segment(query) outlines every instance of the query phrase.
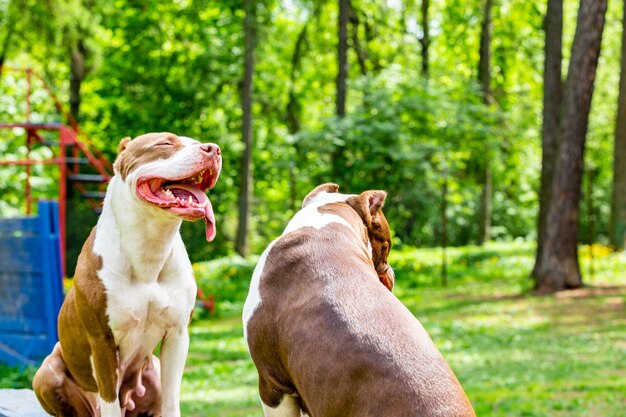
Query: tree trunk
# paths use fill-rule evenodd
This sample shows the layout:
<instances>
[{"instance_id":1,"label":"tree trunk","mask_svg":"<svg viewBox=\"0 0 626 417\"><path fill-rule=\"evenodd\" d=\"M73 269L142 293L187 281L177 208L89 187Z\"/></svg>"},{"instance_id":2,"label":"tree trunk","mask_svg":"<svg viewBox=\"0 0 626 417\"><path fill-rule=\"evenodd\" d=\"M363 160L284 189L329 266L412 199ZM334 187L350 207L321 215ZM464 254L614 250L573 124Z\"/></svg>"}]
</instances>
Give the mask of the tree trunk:
<instances>
[{"instance_id":1,"label":"tree trunk","mask_svg":"<svg viewBox=\"0 0 626 417\"><path fill-rule=\"evenodd\" d=\"M429 75L429 47L430 43L429 26L429 0L422 0L421 9L421 13L422 27L423 33L421 39L419 40L421 45L422 65L422 70L421 68L422 75L427 79Z\"/></svg>"},{"instance_id":2,"label":"tree trunk","mask_svg":"<svg viewBox=\"0 0 626 417\"><path fill-rule=\"evenodd\" d=\"M594 189L593 187L596 180L598 169L594 166L589 166L585 172L587 187L586 193L587 209L587 241L589 248L589 277L593 279L594 273L594 253L593 246L595 239L595 220L594 197L593 199Z\"/></svg>"},{"instance_id":3,"label":"tree trunk","mask_svg":"<svg viewBox=\"0 0 626 417\"><path fill-rule=\"evenodd\" d=\"M614 143L614 156L610 230L610 237L611 243L617 250L623 250L626 245L626 137L626 2L624 2L621 60L621 69L619 89L618 107Z\"/></svg>"},{"instance_id":4,"label":"tree trunk","mask_svg":"<svg viewBox=\"0 0 626 417\"><path fill-rule=\"evenodd\" d=\"M286 107L286 121L288 130L291 135L294 135L300 131L301 125L301 105L295 87L298 72L301 66L302 57L305 51L307 40L308 22L305 23L297 37L291 59L289 98ZM289 186L290 192L289 207L294 214L297 210L298 205L297 200L297 180L296 182L297 168L296 161L291 160L289 164ZM298 142L294 140L293 145L296 155L300 154Z\"/></svg>"},{"instance_id":5,"label":"tree trunk","mask_svg":"<svg viewBox=\"0 0 626 417\"><path fill-rule=\"evenodd\" d=\"M479 62L478 79L481 85L484 103L488 105L493 101L490 83L491 77L490 73L491 63L491 52L492 22L491 13L493 5L493 0L485 0L484 18L481 31L479 58ZM491 239L492 193L492 179L491 164L490 160L491 156L491 152L487 148L482 168L482 189L478 212L478 243L482 245Z\"/></svg>"},{"instance_id":6,"label":"tree trunk","mask_svg":"<svg viewBox=\"0 0 626 417\"><path fill-rule=\"evenodd\" d=\"M292 135L300 131L300 114L301 106L296 93L295 88L297 74L300 68L303 53L307 39L307 35L308 23L305 23L297 37L291 59L289 98L286 107L286 118L288 131Z\"/></svg>"},{"instance_id":7,"label":"tree trunk","mask_svg":"<svg viewBox=\"0 0 626 417\"><path fill-rule=\"evenodd\" d=\"M242 106L242 139L244 146L244 151L241 159L238 226L236 241L236 251L244 258L248 253L248 230L252 192L252 117L253 74L255 65L254 46L256 15L256 0L244 0L245 17L244 22L244 42L245 46L244 59L244 75L241 94Z\"/></svg>"},{"instance_id":8,"label":"tree trunk","mask_svg":"<svg viewBox=\"0 0 626 417\"><path fill-rule=\"evenodd\" d=\"M559 131L562 96L562 42L563 20L563 0L548 0L547 10L544 22L545 40L545 49L543 99L542 152L542 166L539 199L539 214L538 218L536 262L532 272L532 277L536 280L542 260L543 247L546 236L546 227L548 208L551 197L552 183L559 141L558 135Z\"/></svg>"},{"instance_id":9,"label":"tree trunk","mask_svg":"<svg viewBox=\"0 0 626 417\"><path fill-rule=\"evenodd\" d=\"M348 47L348 25L350 5L348 0L339 0L338 38L338 72L336 82L336 115L341 118L345 116L346 110L347 79L348 77L348 63L347 59Z\"/></svg>"},{"instance_id":10,"label":"tree trunk","mask_svg":"<svg viewBox=\"0 0 626 417\"><path fill-rule=\"evenodd\" d=\"M491 222L492 206L491 202L493 193L493 183L491 165L488 157L485 163L482 182L483 182L479 207L479 219L478 242L481 245L487 242L491 239Z\"/></svg>"},{"instance_id":11,"label":"tree trunk","mask_svg":"<svg viewBox=\"0 0 626 417\"><path fill-rule=\"evenodd\" d=\"M484 103L488 104L492 102L492 95L490 83L491 81L490 67L491 69L491 50L492 28L492 14L493 0L485 0L484 17L481 32L480 43L479 60L478 79L481 85Z\"/></svg>"},{"instance_id":12,"label":"tree trunk","mask_svg":"<svg viewBox=\"0 0 626 417\"><path fill-rule=\"evenodd\" d=\"M339 0L338 37L338 71L336 81L336 117L343 118L346 113L346 102L348 71L348 62L347 58L348 52L348 27L350 8L350 0ZM341 183L342 174L346 164L344 146L336 145L331 157L331 172L334 181Z\"/></svg>"},{"instance_id":13,"label":"tree trunk","mask_svg":"<svg viewBox=\"0 0 626 417\"><path fill-rule=\"evenodd\" d=\"M368 71L367 66L367 53L363 47L360 42L359 33L359 18L357 12L354 8L351 1L348 1L349 12L348 20L351 26L351 30L352 48L356 54L359 67L361 75L367 75Z\"/></svg>"},{"instance_id":14,"label":"tree trunk","mask_svg":"<svg viewBox=\"0 0 626 417\"><path fill-rule=\"evenodd\" d=\"M564 93L561 143L559 149L552 187L552 194L548 211L546 240L543 247L542 262L538 272L536 289L537 293L549 293L565 289L578 288L583 285L579 267L577 246L579 221L579 205L581 194L581 185L588 120L607 7L607 0L581 0L579 10L576 30Z\"/></svg>"},{"instance_id":15,"label":"tree trunk","mask_svg":"<svg viewBox=\"0 0 626 417\"><path fill-rule=\"evenodd\" d=\"M70 48L71 61L70 70L71 68L70 83L70 113L74 119L74 120L79 121L80 106L81 98L80 92L82 83L86 76L85 56L86 52L83 42L79 39Z\"/></svg>"},{"instance_id":16,"label":"tree trunk","mask_svg":"<svg viewBox=\"0 0 626 417\"><path fill-rule=\"evenodd\" d=\"M447 204L448 194L448 177L449 175L447 163L445 163L443 170L443 182L441 192L441 245L442 249L441 272L441 282L443 287L447 286L448 279L447 260L448 234Z\"/></svg>"}]
</instances>

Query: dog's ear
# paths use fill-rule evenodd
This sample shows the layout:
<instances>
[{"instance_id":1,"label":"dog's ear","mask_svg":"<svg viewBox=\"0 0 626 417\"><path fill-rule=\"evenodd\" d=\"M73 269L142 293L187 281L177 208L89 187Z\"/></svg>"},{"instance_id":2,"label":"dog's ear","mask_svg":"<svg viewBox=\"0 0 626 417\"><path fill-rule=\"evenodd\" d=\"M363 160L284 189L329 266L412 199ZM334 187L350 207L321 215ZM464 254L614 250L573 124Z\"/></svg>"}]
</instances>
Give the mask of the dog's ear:
<instances>
[{"instance_id":1,"label":"dog's ear","mask_svg":"<svg viewBox=\"0 0 626 417\"><path fill-rule=\"evenodd\" d=\"M382 190L375 190L366 192L368 199L369 210L372 217L376 217L379 213L383 206L387 196L386 192Z\"/></svg>"},{"instance_id":2,"label":"dog's ear","mask_svg":"<svg viewBox=\"0 0 626 417\"><path fill-rule=\"evenodd\" d=\"M368 227L380 214L386 198L387 194L384 190L370 190L349 198L345 201L349 205L358 213Z\"/></svg>"},{"instance_id":3,"label":"dog's ear","mask_svg":"<svg viewBox=\"0 0 626 417\"><path fill-rule=\"evenodd\" d=\"M128 144L131 140L131 138L129 137L124 137L120 142L118 146L118 154L119 154L125 150Z\"/></svg>"},{"instance_id":4,"label":"dog's ear","mask_svg":"<svg viewBox=\"0 0 626 417\"><path fill-rule=\"evenodd\" d=\"M332 183L325 183L314 188L303 200L302 204L302 208L306 207L312 200L316 195L322 192L333 193L337 193L339 188L338 184Z\"/></svg>"},{"instance_id":5,"label":"dog's ear","mask_svg":"<svg viewBox=\"0 0 626 417\"><path fill-rule=\"evenodd\" d=\"M385 287L391 291L394 286L395 278L393 271L387 262L387 258L391 245L391 237L388 223L382 211L387 195L386 191L380 190L370 190L349 198L345 201L358 213L367 229L367 237L371 246L372 262L380 281Z\"/></svg>"},{"instance_id":6,"label":"dog's ear","mask_svg":"<svg viewBox=\"0 0 626 417\"><path fill-rule=\"evenodd\" d=\"M115 160L113 166L115 172L121 174L123 179L125 179L125 173L124 175L125 166L123 152L127 147L131 140L131 137L124 137L120 142L118 146L118 155Z\"/></svg>"}]
</instances>

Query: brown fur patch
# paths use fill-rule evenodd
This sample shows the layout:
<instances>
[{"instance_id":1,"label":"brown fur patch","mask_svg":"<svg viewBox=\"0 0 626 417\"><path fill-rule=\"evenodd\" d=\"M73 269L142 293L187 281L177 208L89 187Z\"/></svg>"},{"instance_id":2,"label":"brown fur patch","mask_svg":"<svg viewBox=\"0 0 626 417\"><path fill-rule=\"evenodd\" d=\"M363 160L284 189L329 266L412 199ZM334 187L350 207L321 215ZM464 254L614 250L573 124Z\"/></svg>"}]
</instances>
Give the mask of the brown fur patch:
<instances>
[{"instance_id":1,"label":"brown fur patch","mask_svg":"<svg viewBox=\"0 0 626 417\"><path fill-rule=\"evenodd\" d=\"M40 403L44 409L48 414L67 417L90 417L94 415L88 400L84 397L82 391L70 377L63 359L60 345L57 344L50 355L46 357L36 374L33 380L33 388Z\"/></svg>"},{"instance_id":2,"label":"brown fur patch","mask_svg":"<svg viewBox=\"0 0 626 417\"><path fill-rule=\"evenodd\" d=\"M74 286L64 301L59 318L59 336L65 362L74 379L87 391L98 392L105 401L112 402L116 400L117 376L116 371L118 367L117 347L106 315L107 302L105 289L96 272L102 269L102 258L94 254L93 248L96 232L95 227L84 245L78 260L74 281ZM96 380L94 380L91 359L95 367Z\"/></svg>"},{"instance_id":3,"label":"brown fur patch","mask_svg":"<svg viewBox=\"0 0 626 417\"><path fill-rule=\"evenodd\" d=\"M318 208L318 212L337 214L355 226L356 230L360 230L362 234L362 241L366 245L370 242L372 246L372 261L381 283L391 291L395 282L395 276L387 260L391 247L391 232L387 221L382 210L386 196L386 192L381 190L371 190L349 198L345 202L329 203Z\"/></svg>"},{"instance_id":4,"label":"brown fur patch","mask_svg":"<svg viewBox=\"0 0 626 417\"><path fill-rule=\"evenodd\" d=\"M123 151L125 150L128 144L131 140L131 138L129 137L124 137L120 142L118 146L118 155Z\"/></svg>"},{"instance_id":5,"label":"brown fur patch","mask_svg":"<svg viewBox=\"0 0 626 417\"><path fill-rule=\"evenodd\" d=\"M382 210L387 195L385 191L379 190L372 190L361 193L357 196L349 198L346 203L354 209L360 216L366 228L369 240L372 246L372 258L374 266L381 282L390 290L393 288L395 277L388 263L388 256L391 249L391 232L387 221Z\"/></svg>"},{"instance_id":6,"label":"brown fur patch","mask_svg":"<svg viewBox=\"0 0 626 417\"><path fill-rule=\"evenodd\" d=\"M167 159L177 152L183 145L179 138L174 134L167 132L149 133L128 141L124 139L120 144L120 149L119 154L114 164L115 169L120 175L123 180L137 167L152 161L160 159ZM132 152L127 152L127 150L132 150Z\"/></svg>"}]
</instances>

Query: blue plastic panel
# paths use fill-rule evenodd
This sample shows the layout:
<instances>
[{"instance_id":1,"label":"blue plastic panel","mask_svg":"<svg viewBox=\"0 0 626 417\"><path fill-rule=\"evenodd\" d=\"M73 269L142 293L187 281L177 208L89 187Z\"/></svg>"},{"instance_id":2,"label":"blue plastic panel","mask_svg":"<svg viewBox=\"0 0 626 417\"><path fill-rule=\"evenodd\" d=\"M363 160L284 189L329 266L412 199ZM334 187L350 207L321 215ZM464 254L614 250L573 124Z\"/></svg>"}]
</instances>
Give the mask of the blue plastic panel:
<instances>
[{"instance_id":1,"label":"blue plastic panel","mask_svg":"<svg viewBox=\"0 0 626 417\"><path fill-rule=\"evenodd\" d=\"M37 364L51 351L58 338L57 333L57 318L63 298L60 253L60 240L58 222L58 207L56 202L41 201L38 206L38 216L13 219L0 219L0 361L19 366Z\"/></svg>"}]
</instances>

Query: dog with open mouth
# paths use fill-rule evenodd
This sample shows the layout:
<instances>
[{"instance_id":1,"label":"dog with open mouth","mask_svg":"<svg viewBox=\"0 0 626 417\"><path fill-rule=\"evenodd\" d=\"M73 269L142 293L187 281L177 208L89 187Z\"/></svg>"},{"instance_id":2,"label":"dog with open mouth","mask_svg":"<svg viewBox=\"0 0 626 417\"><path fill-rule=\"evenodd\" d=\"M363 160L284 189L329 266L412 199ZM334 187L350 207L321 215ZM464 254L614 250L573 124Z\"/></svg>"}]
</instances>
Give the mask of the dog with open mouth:
<instances>
[{"instance_id":1,"label":"dog with open mouth","mask_svg":"<svg viewBox=\"0 0 626 417\"><path fill-rule=\"evenodd\" d=\"M188 325L195 304L196 286L193 270L179 231L182 220L206 222L206 240L211 241L216 236L215 217L206 192L216 184L221 168L221 152L217 145L164 132L145 134L134 139L126 138L121 141L114 167L115 173L108 186L101 216L84 245L78 260L72 289L68 292L59 315L59 342L38 370L33 381L33 388L44 409L52 415L85 417L180 416L180 387L189 344ZM152 353L161 342L160 360Z\"/></svg>"}]
</instances>

